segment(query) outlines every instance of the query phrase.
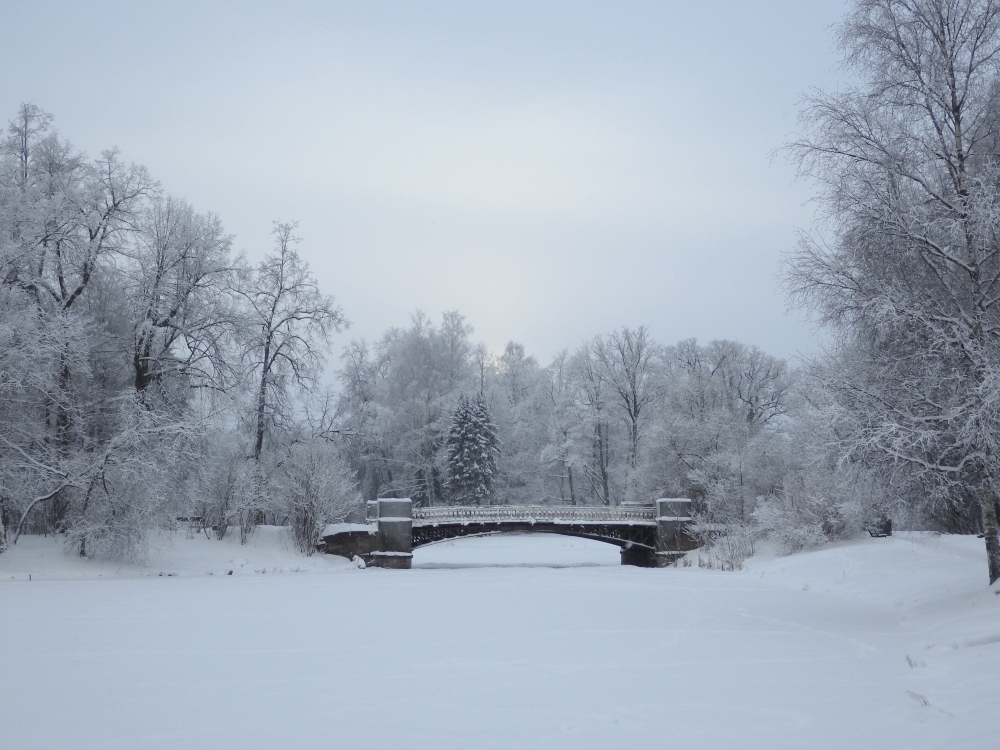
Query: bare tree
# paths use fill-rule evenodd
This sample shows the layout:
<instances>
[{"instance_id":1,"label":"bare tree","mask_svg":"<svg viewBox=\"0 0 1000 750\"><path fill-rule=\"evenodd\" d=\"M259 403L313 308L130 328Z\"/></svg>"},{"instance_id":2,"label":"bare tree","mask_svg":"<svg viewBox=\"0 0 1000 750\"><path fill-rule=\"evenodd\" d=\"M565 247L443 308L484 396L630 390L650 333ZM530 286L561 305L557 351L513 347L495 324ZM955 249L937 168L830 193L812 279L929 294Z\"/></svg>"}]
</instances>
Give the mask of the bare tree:
<instances>
[{"instance_id":1,"label":"bare tree","mask_svg":"<svg viewBox=\"0 0 1000 750\"><path fill-rule=\"evenodd\" d=\"M119 251L123 261L114 279L116 289L124 289L121 317L129 322L128 341L135 391L144 395L154 383L166 388L170 381L183 380L181 388L222 386L230 368L225 343L233 322L226 293L233 267L230 257L231 237L225 234L217 216L197 214L184 200L158 196L139 214L134 241Z\"/></svg>"},{"instance_id":2,"label":"bare tree","mask_svg":"<svg viewBox=\"0 0 1000 750\"><path fill-rule=\"evenodd\" d=\"M611 462L610 429L608 418L608 385L605 374L594 354L591 346L585 346L576 353L572 363L574 378L577 384L580 401L585 412L591 446L591 459L586 469L586 475L592 492L603 505L612 505L610 466Z\"/></svg>"},{"instance_id":3,"label":"bare tree","mask_svg":"<svg viewBox=\"0 0 1000 750\"><path fill-rule=\"evenodd\" d=\"M581 464L580 447L585 418L578 407L570 357L564 349L554 357L553 361L544 371L545 378L542 384L541 405L538 416L545 428L546 441L541 450L540 460L554 467L560 502L564 503L568 500L571 505L577 505L577 492L573 469L579 471Z\"/></svg>"},{"instance_id":4,"label":"bare tree","mask_svg":"<svg viewBox=\"0 0 1000 750\"><path fill-rule=\"evenodd\" d=\"M294 247L301 240L293 234L298 224L275 222L273 232L276 243L275 251L250 272L245 273L237 292L246 302L244 361L254 380L253 429L253 458L259 462L268 430L288 416L284 411L291 386L310 387L325 361L324 347L328 345L330 333L342 330L348 323L340 307L336 305L332 297L321 292L306 263L302 261Z\"/></svg>"},{"instance_id":5,"label":"bare tree","mask_svg":"<svg viewBox=\"0 0 1000 750\"><path fill-rule=\"evenodd\" d=\"M846 62L861 83L838 94L816 93L807 98L802 116L807 133L790 147L804 173L817 180L833 234L829 242L806 236L790 262L788 278L792 294L838 332L840 353L852 363L841 371L840 402L853 427L844 437L845 458L888 467L904 467L932 484L976 498L985 535L990 582L1000 579L1000 548L995 507L1000 416L1000 182L1000 3L995 0L858 0L838 31Z\"/></svg>"},{"instance_id":6,"label":"bare tree","mask_svg":"<svg viewBox=\"0 0 1000 750\"><path fill-rule=\"evenodd\" d=\"M19 108L17 116L9 123L8 134L0 146L3 154L14 157L14 183L23 191L27 190L35 169L36 151L39 143L51 126L53 116L32 103L23 103Z\"/></svg>"},{"instance_id":7,"label":"bare tree","mask_svg":"<svg viewBox=\"0 0 1000 750\"><path fill-rule=\"evenodd\" d=\"M627 495L630 499L635 493L636 472L643 425L651 410L662 394L664 384L658 373L659 349L650 337L646 326L633 330L626 327L607 336L596 338L593 345L595 359L600 364L615 395L625 421L628 435L627 470Z\"/></svg>"},{"instance_id":8,"label":"bare tree","mask_svg":"<svg viewBox=\"0 0 1000 750\"><path fill-rule=\"evenodd\" d=\"M343 521L349 512L360 506L359 497L353 475L336 446L328 440L317 437L294 442L289 446L287 454L281 464L277 481L281 490L296 546L305 554L310 555L316 552L323 531L328 524Z\"/></svg>"}]
</instances>

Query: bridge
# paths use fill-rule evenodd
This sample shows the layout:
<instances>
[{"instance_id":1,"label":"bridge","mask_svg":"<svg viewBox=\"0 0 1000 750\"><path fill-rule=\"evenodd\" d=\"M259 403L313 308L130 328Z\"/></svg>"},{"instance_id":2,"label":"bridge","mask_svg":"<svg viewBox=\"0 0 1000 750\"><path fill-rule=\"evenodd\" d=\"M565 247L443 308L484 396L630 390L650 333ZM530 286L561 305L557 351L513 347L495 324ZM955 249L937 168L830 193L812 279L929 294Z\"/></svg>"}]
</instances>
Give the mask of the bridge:
<instances>
[{"instance_id":1,"label":"bridge","mask_svg":"<svg viewBox=\"0 0 1000 750\"><path fill-rule=\"evenodd\" d=\"M415 507L410 499L382 498L368 503L367 525L323 536L320 551L349 557L360 556L369 566L410 569L413 550L422 546L455 538L514 532L544 532L596 540L620 546L622 564L644 567L662 567L672 563L695 545L687 531L690 524L690 500L683 498L659 499L649 506L520 506L506 505Z\"/></svg>"}]
</instances>

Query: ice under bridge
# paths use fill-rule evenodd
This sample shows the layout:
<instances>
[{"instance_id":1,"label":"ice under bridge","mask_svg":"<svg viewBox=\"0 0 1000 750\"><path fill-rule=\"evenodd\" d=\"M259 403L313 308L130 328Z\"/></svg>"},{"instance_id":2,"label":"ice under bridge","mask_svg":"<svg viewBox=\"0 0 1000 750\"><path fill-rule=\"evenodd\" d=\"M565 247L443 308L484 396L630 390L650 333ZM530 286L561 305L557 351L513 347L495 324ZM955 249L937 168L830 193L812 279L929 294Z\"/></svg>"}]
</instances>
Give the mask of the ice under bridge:
<instances>
[{"instance_id":1,"label":"ice under bridge","mask_svg":"<svg viewBox=\"0 0 1000 750\"><path fill-rule=\"evenodd\" d=\"M369 565L391 568L410 568L413 550L424 545L462 537L515 532L543 532L586 538L620 546L622 564L646 567L664 567L695 546L687 531L691 523L689 499L658 499L649 505L597 506L526 506L504 505L414 507L411 499L383 498L368 503L368 524L336 528L322 538L320 549L325 552L349 557L360 556Z\"/></svg>"}]
</instances>

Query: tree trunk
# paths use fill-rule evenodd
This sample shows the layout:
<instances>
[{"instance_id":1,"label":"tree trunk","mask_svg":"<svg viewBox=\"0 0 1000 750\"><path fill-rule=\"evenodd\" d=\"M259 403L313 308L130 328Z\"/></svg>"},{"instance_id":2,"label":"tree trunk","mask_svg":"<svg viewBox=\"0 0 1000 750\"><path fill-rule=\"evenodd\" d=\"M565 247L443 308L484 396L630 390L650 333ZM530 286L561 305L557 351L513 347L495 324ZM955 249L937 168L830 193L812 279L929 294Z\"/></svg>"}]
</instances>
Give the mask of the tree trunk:
<instances>
[{"instance_id":1,"label":"tree trunk","mask_svg":"<svg viewBox=\"0 0 1000 750\"><path fill-rule=\"evenodd\" d=\"M606 425L598 422L596 429L596 449L601 482L602 501L605 506L610 506L609 474L608 467L607 434Z\"/></svg>"},{"instance_id":2,"label":"tree trunk","mask_svg":"<svg viewBox=\"0 0 1000 750\"><path fill-rule=\"evenodd\" d=\"M0 497L0 553L4 552L7 548L7 509L6 497Z\"/></svg>"},{"instance_id":3,"label":"tree trunk","mask_svg":"<svg viewBox=\"0 0 1000 750\"><path fill-rule=\"evenodd\" d=\"M151 361L152 343L151 339L145 338L141 344L136 346L133 358L133 367L135 375L134 382L134 388L138 393L142 393L150 386L153 381L153 377L151 369Z\"/></svg>"},{"instance_id":4,"label":"tree trunk","mask_svg":"<svg viewBox=\"0 0 1000 750\"><path fill-rule=\"evenodd\" d=\"M64 352L60 358L59 375L58 379L60 400L56 405L56 426L57 444L61 457L68 456L71 440L71 418L66 403L69 399L71 376L69 365L67 361L67 356Z\"/></svg>"},{"instance_id":5,"label":"tree trunk","mask_svg":"<svg viewBox=\"0 0 1000 750\"><path fill-rule=\"evenodd\" d=\"M437 498L444 498L444 489L443 489L438 470L432 465L430 470L431 476L431 491L428 498L432 498L430 504L434 505Z\"/></svg>"},{"instance_id":6,"label":"tree trunk","mask_svg":"<svg viewBox=\"0 0 1000 750\"><path fill-rule=\"evenodd\" d=\"M998 538L998 520L995 505L994 493L990 491L980 491L979 497L988 563L989 579L991 585L1000 578L1000 538Z\"/></svg>"},{"instance_id":7,"label":"tree trunk","mask_svg":"<svg viewBox=\"0 0 1000 750\"><path fill-rule=\"evenodd\" d=\"M267 384L267 375L266 370L262 375L258 394L256 411L257 410L256 430L254 450L254 457L256 461L260 460L265 432L266 402Z\"/></svg>"},{"instance_id":8,"label":"tree trunk","mask_svg":"<svg viewBox=\"0 0 1000 750\"><path fill-rule=\"evenodd\" d=\"M60 457L65 459L69 456L72 446L72 418L67 404L70 398L71 373L68 361L68 356L64 350L60 356L59 381L59 400L55 407L56 427L56 445ZM70 507L69 499L63 493L59 493L54 496L50 509L50 521L51 529L56 532L61 532L65 530Z\"/></svg>"}]
</instances>

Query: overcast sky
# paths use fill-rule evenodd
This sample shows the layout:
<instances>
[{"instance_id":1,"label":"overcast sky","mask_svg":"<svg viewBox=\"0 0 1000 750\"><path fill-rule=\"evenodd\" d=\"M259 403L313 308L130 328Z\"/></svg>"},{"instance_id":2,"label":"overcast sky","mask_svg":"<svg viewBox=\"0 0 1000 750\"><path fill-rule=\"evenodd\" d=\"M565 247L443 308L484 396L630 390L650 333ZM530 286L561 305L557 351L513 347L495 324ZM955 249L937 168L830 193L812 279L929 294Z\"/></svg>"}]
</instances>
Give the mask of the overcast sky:
<instances>
[{"instance_id":1,"label":"overcast sky","mask_svg":"<svg viewBox=\"0 0 1000 750\"><path fill-rule=\"evenodd\" d=\"M419 2L68 2L0 0L4 13L0 121L12 119L20 102L31 101L54 114L60 131L91 156L117 145L127 160L144 163L168 191L188 199L197 210L218 212L239 250L256 259L269 248L272 219L300 221L301 249L325 290L335 295L354 325L336 347L355 337L374 339L421 308L436 320L444 310L459 309L493 350L518 340L544 364L557 351L614 328L644 324L665 344L689 337L738 339L784 357L815 348L814 332L801 313L789 312L776 276L781 254L794 246L796 229L811 223L810 185L794 181L794 169L769 154L796 130L797 99L811 86L835 87L840 76L830 27L847 8L841 0L731 0L616 2Z\"/></svg>"}]
</instances>

